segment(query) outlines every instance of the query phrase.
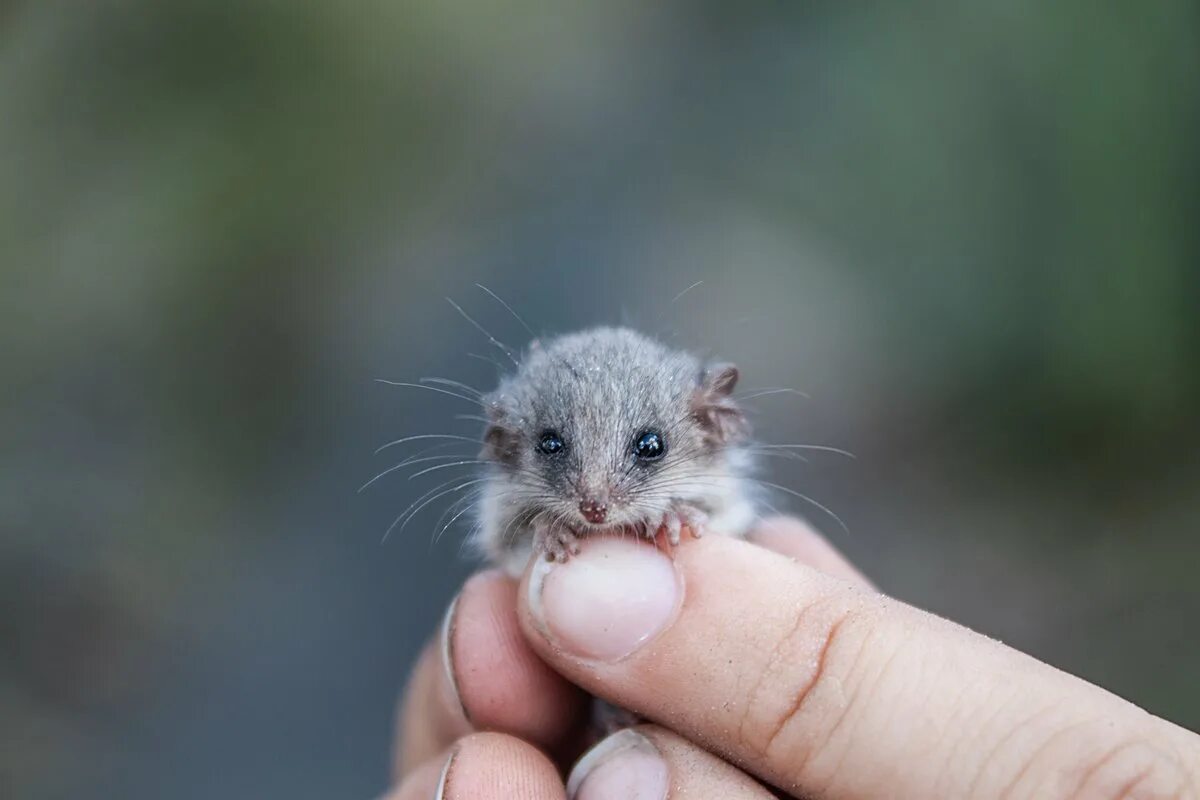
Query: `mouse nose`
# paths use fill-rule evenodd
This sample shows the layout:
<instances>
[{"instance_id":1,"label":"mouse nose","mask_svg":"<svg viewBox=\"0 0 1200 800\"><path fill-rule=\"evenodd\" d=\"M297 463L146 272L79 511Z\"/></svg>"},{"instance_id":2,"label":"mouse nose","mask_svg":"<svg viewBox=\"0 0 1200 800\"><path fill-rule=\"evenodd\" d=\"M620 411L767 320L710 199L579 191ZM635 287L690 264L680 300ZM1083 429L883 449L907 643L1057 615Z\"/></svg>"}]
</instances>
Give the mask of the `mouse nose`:
<instances>
[{"instance_id":1,"label":"mouse nose","mask_svg":"<svg viewBox=\"0 0 1200 800\"><path fill-rule=\"evenodd\" d=\"M606 520L608 508L607 504L594 498L585 498L580 501L579 505L579 509L584 518L589 522L593 524L601 524Z\"/></svg>"}]
</instances>

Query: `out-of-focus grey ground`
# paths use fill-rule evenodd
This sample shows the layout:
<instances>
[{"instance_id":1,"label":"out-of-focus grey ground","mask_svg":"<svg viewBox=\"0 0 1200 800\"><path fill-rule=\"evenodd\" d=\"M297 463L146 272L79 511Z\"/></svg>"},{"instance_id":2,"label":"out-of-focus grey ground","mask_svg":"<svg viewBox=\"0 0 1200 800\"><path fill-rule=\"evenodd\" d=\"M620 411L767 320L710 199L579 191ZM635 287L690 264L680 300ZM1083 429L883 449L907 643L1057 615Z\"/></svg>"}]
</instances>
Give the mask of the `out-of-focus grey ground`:
<instances>
[{"instance_id":1,"label":"out-of-focus grey ground","mask_svg":"<svg viewBox=\"0 0 1200 800\"><path fill-rule=\"evenodd\" d=\"M473 283L486 283L542 332L622 320L739 362L746 387L795 387L812 399L773 394L753 401L762 439L841 445L859 458L770 463L771 479L810 494L841 514L849 535L816 512L811 517L888 592L1011 643L1192 728L1200 725L1200 64L1198 7L1183 1L1117 8L1077 2L850 4L357 2L104 2L0 2L0 792L7 797L369 797L384 786L393 702L417 649L471 565L459 555L463 526L430 543L440 506L380 546L381 532L428 484L393 474L359 496L356 487L395 460L372 449L402 434L472 430L456 400L372 383L439 375L488 386L484 340L442 300L451 295L499 337L521 345L523 329Z\"/></svg>"}]
</instances>

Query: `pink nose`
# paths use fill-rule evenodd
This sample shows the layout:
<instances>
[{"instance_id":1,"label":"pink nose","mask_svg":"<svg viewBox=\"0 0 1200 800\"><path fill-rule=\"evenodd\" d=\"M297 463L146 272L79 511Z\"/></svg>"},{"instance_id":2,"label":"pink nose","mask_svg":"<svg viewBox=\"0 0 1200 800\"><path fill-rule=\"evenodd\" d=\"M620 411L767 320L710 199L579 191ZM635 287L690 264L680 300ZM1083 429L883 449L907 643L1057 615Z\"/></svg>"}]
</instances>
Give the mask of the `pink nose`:
<instances>
[{"instance_id":1,"label":"pink nose","mask_svg":"<svg viewBox=\"0 0 1200 800\"><path fill-rule=\"evenodd\" d=\"M593 524L601 524L606 520L607 514L607 505L592 498L588 498L580 501L579 505L579 509L584 518L589 522Z\"/></svg>"}]
</instances>

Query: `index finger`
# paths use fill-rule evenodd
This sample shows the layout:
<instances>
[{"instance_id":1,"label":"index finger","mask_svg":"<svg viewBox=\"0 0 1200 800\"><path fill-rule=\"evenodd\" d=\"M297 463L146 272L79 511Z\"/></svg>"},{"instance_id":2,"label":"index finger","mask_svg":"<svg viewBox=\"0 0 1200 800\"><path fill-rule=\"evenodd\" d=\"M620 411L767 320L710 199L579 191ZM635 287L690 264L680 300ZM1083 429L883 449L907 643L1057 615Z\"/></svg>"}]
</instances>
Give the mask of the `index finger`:
<instances>
[{"instance_id":1,"label":"index finger","mask_svg":"<svg viewBox=\"0 0 1200 800\"><path fill-rule=\"evenodd\" d=\"M526 742L511 736L495 733L477 733L461 739L449 750L419 766L381 800L499 800L503 798L518 797L529 800L565 800L565 789L557 769L545 754Z\"/></svg>"},{"instance_id":2,"label":"index finger","mask_svg":"<svg viewBox=\"0 0 1200 800\"><path fill-rule=\"evenodd\" d=\"M436 638L427 645L413 673L398 711L394 774L401 776L472 731L495 731L511 734L567 758L575 753L571 740L584 723L588 704L583 693L550 669L531 651L520 631L516 613L516 582L495 570L480 573L470 578L448 610Z\"/></svg>"},{"instance_id":3,"label":"index finger","mask_svg":"<svg viewBox=\"0 0 1200 800\"><path fill-rule=\"evenodd\" d=\"M1075 797L1192 797L1200 780L1200 739L1097 688L966 629L742 541L707 536L677 548L674 561L650 545L619 539L588 539L581 554L563 565L539 561L525 577L521 614L526 634L540 655L571 680L602 697L671 728L789 792L830 798L889 797Z\"/></svg>"}]
</instances>

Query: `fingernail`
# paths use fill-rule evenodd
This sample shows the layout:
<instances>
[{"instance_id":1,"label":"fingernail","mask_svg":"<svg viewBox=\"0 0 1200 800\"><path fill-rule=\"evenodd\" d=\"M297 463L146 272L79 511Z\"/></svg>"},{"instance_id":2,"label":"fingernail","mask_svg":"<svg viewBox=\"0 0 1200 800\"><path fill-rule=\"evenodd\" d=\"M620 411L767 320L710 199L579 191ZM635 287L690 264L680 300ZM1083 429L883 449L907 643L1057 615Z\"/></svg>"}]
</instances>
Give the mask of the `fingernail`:
<instances>
[{"instance_id":1,"label":"fingernail","mask_svg":"<svg viewBox=\"0 0 1200 800\"><path fill-rule=\"evenodd\" d=\"M440 640L441 659L446 678L445 684L450 695L449 701L453 707L457 707L466 718L466 709L462 701L453 664L453 640L455 616L460 595L456 596L447 609L441 625Z\"/></svg>"},{"instance_id":2,"label":"fingernail","mask_svg":"<svg viewBox=\"0 0 1200 800\"><path fill-rule=\"evenodd\" d=\"M615 662L635 652L665 628L675 616L683 594L681 581L672 561L653 545L622 538L603 537L586 540L581 553L562 563L539 560L532 569L529 585L530 610L547 638L567 652L583 658L605 662Z\"/></svg>"},{"instance_id":3,"label":"fingernail","mask_svg":"<svg viewBox=\"0 0 1200 800\"><path fill-rule=\"evenodd\" d=\"M453 751L447 760L441 772L436 790L432 800L444 800L445 792L449 774L457 753Z\"/></svg>"},{"instance_id":4,"label":"fingernail","mask_svg":"<svg viewBox=\"0 0 1200 800\"><path fill-rule=\"evenodd\" d=\"M568 777L567 792L570 800L661 800L667 796L669 785L669 771L659 752L649 740L634 730L626 729L603 740L586 753L578 762Z\"/></svg>"}]
</instances>

